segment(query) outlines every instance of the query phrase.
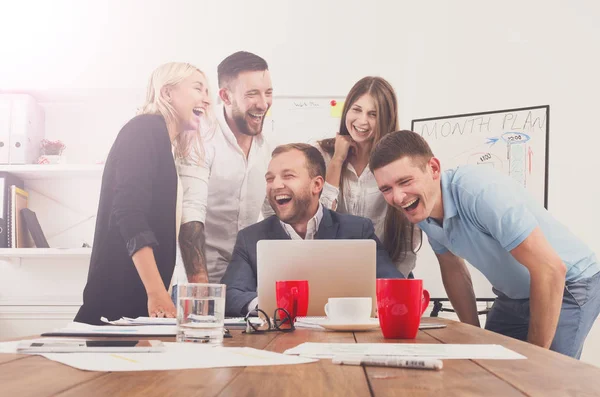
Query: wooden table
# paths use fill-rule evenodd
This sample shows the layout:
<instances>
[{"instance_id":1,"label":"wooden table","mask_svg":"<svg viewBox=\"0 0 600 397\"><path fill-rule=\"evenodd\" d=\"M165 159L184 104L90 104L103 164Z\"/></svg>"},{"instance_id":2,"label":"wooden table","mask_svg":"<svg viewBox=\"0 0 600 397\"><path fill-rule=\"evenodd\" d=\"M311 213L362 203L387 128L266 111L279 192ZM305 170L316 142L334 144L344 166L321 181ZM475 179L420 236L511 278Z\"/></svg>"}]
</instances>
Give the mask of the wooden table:
<instances>
[{"instance_id":1,"label":"wooden table","mask_svg":"<svg viewBox=\"0 0 600 397\"><path fill-rule=\"evenodd\" d=\"M415 340L383 340L380 330L365 332L330 332L317 330L299 329L292 333L273 333L258 335L247 335L233 330L234 337L225 341L226 346L246 346L280 352L304 342L334 342L357 343L375 342L499 344L526 356L528 360L444 360L444 370L436 371L375 367L366 367L333 365L329 359L310 364L281 366L133 372L89 372L80 370L36 356L0 354L0 395L5 396L159 396L411 396L600 396L600 369L565 356L471 326L435 317L423 322L446 322L448 328L420 331Z\"/></svg>"}]
</instances>

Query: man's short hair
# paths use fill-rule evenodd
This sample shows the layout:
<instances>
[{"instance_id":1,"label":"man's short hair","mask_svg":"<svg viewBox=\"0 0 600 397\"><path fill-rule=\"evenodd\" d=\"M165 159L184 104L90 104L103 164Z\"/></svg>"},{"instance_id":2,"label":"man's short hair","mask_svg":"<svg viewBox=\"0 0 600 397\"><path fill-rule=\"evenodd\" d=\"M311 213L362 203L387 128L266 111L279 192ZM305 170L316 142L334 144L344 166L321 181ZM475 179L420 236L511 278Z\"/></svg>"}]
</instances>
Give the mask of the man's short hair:
<instances>
[{"instance_id":1,"label":"man's short hair","mask_svg":"<svg viewBox=\"0 0 600 397\"><path fill-rule=\"evenodd\" d=\"M417 133L407 130L402 130L390 133L380 140L371 153L369 162L369 166L372 171L383 167L397 160L405 157L409 157L423 169L428 161L434 156L430 147L423 137Z\"/></svg>"},{"instance_id":2,"label":"man's short hair","mask_svg":"<svg viewBox=\"0 0 600 397\"><path fill-rule=\"evenodd\" d=\"M311 145L303 143L292 143L278 146L272 151L272 158L279 154L288 152L292 150L296 150L300 151L304 154L309 175L312 179L318 176L325 178L326 167L324 159L322 155L317 148Z\"/></svg>"},{"instance_id":3,"label":"man's short hair","mask_svg":"<svg viewBox=\"0 0 600 397\"><path fill-rule=\"evenodd\" d=\"M268 63L262 58L252 53L244 51L239 51L232 54L225 58L218 66L217 72L218 74L218 82L219 88L222 88L232 80L237 78L240 73L251 71L263 71L268 70Z\"/></svg>"}]
</instances>

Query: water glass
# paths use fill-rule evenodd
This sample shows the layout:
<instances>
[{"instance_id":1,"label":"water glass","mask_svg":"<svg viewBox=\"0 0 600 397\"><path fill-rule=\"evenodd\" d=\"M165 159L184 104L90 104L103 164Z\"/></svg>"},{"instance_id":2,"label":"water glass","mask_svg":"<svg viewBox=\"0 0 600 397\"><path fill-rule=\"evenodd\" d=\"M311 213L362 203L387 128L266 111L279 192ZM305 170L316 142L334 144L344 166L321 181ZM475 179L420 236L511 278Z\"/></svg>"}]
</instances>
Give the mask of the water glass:
<instances>
[{"instance_id":1,"label":"water glass","mask_svg":"<svg viewBox=\"0 0 600 397\"><path fill-rule=\"evenodd\" d=\"M177 289L177 334L176 338L177 342L191 342L213 344L218 345L223 343L226 285L222 284L178 284Z\"/></svg>"}]
</instances>

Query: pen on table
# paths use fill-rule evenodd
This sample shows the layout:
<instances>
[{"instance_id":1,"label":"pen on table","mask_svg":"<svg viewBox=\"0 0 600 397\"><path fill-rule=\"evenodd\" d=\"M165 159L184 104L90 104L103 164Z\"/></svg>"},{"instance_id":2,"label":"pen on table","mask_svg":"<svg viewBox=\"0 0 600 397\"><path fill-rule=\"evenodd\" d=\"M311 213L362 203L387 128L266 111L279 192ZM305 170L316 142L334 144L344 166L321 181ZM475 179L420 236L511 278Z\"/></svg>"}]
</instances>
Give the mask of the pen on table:
<instances>
[{"instance_id":1,"label":"pen on table","mask_svg":"<svg viewBox=\"0 0 600 397\"><path fill-rule=\"evenodd\" d=\"M443 364L441 360L437 359L423 358L416 358L392 356L381 355L353 356L347 356L339 355L333 357L332 362L334 364L349 365L368 365L373 366L396 367L405 368L424 369L439 370L443 368Z\"/></svg>"}]
</instances>

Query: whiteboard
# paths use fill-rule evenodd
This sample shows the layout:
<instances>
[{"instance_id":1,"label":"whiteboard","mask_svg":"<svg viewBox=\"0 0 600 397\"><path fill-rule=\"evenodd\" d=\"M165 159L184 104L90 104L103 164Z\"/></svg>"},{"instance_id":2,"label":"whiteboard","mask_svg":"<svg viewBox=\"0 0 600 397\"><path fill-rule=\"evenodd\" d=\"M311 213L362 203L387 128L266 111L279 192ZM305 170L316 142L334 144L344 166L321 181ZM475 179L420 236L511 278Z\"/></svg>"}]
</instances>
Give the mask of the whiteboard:
<instances>
[{"instance_id":1,"label":"whiteboard","mask_svg":"<svg viewBox=\"0 0 600 397\"><path fill-rule=\"evenodd\" d=\"M541 106L456 115L413 120L410 128L427 140L435 156L439 158L443 169L448 169L464 164L474 164L479 166L492 167L504 173L523 185L536 200L547 208L548 186L549 105ZM415 277L424 279L424 286L434 298L446 298L437 260L424 235L424 243L417 256L417 266L414 272ZM472 277L476 298L494 298L490 283L478 270L468 264Z\"/></svg>"},{"instance_id":2,"label":"whiteboard","mask_svg":"<svg viewBox=\"0 0 600 397\"><path fill-rule=\"evenodd\" d=\"M281 144L301 142L314 144L318 140L335 137L336 133L339 129L342 111L345 97L341 96L320 96L316 97L294 96L278 96L273 98L273 103L265 118L265 122L263 126L263 132L273 144Z\"/></svg>"}]
</instances>

